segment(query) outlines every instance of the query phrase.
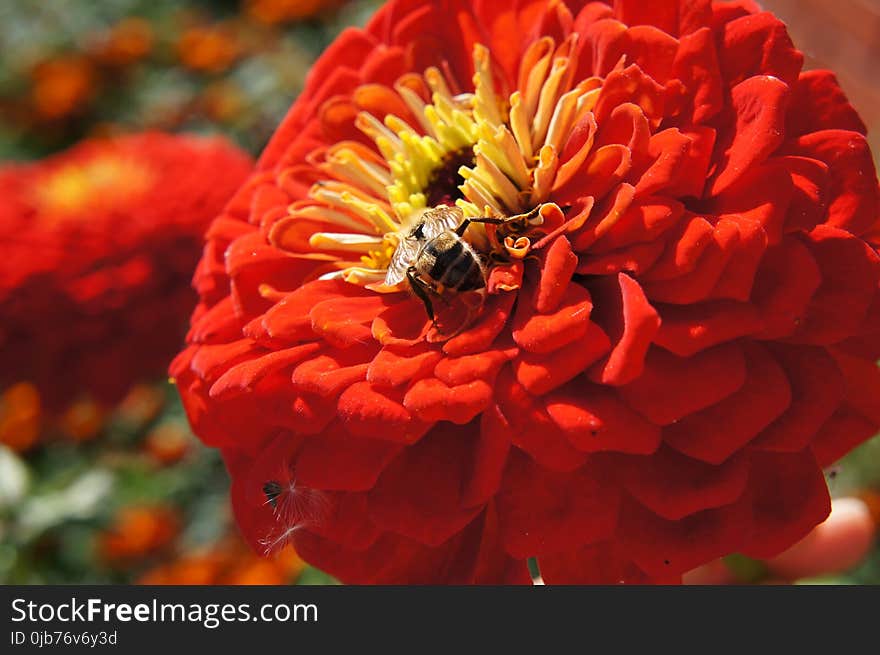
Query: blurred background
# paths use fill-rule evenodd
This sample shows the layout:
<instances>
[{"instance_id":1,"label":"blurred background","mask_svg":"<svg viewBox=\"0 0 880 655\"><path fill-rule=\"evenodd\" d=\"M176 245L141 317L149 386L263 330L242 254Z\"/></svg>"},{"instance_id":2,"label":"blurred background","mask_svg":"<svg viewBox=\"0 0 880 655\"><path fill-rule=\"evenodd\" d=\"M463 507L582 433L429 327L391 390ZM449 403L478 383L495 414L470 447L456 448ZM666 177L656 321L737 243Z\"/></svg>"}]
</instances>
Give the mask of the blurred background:
<instances>
[{"instance_id":1,"label":"blurred background","mask_svg":"<svg viewBox=\"0 0 880 655\"><path fill-rule=\"evenodd\" d=\"M92 136L110 136L149 129L224 135L257 156L301 88L310 64L345 25L363 25L380 0L0 0L0 161L35 161ZM42 417L38 393L26 384L0 390L0 583L329 584L333 579L304 565L290 549L269 560L254 557L236 534L228 507L228 481L217 452L202 447L190 433L173 387L165 379L143 380L112 408L80 400L51 422ZM793 40L807 54L807 66L832 68L869 127L874 153L880 150L880 0L765 0L764 5L789 23ZM880 519L880 439L876 438L856 450L828 474L833 495L859 495ZM808 582L880 583L880 548L865 563L846 573Z\"/></svg>"}]
</instances>

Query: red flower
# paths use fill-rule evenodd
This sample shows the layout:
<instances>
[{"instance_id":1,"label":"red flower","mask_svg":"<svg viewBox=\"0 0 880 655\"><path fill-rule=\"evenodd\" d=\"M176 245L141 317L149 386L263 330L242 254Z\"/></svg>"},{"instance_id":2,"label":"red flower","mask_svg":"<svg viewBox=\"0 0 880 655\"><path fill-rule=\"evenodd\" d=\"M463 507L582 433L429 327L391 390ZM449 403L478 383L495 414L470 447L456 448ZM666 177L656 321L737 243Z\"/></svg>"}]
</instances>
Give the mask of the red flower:
<instances>
[{"instance_id":1,"label":"red flower","mask_svg":"<svg viewBox=\"0 0 880 655\"><path fill-rule=\"evenodd\" d=\"M303 93L265 151L253 176L214 223L195 281L202 300L194 316L188 346L172 366L191 421L203 441L222 450L232 475L232 497L239 524L255 548L268 550L291 539L304 559L348 582L529 582L526 559L535 556L546 582L674 581L689 568L734 551L768 557L796 541L826 516L830 504L821 468L876 431L880 418L878 254L878 186L862 123L829 72L801 72L802 59L779 20L748 3L523 1L517 3L401 0L388 3L363 31L347 30L317 63ZM502 225L471 224L462 233L485 267L485 289L460 245L434 267L437 244L424 250L411 294L397 260L424 232L425 209L455 202L463 216L501 218ZM433 326L418 294L438 311Z\"/></svg>"},{"instance_id":2,"label":"red flower","mask_svg":"<svg viewBox=\"0 0 880 655\"><path fill-rule=\"evenodd\" d=\"M103 403L119 400L134 382L161 374L182 339L186 318L196 300L187 284L199 255L204 229L252 168L248 156L223 140L171 136L154 133L109 140L90 140L35 164L9 165L0 170L0 190L4 199L0 212L0 238L4 246L0 266L0 313L4 317L0 334L0 389L23 379L37 385L43 403L51 412L62 409L84 391Z\"/></svg>"}]
</instances>

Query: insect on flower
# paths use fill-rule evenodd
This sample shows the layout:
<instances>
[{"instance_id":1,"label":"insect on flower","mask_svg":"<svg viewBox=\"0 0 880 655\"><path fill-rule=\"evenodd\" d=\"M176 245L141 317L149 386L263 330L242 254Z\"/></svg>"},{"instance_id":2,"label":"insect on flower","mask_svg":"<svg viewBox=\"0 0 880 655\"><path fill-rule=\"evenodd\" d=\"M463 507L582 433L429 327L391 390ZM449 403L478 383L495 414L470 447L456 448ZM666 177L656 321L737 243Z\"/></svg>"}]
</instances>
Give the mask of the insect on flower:
<instances>
[{"instance_id":1,"label":"insect on flower","mask_svg":"<svg viewBox=\"0 0 880 655\"><path fill-rule=\"evenodd\" d=\"M397 234L398 244L391 259L385 281L386 286L394 286L406 279L415 295L421 300L431 321L436 320L431 296L442 298L449 292L479 292L481 301L485 298L487 267L488 259L504 257L499 248L484 255L468 241L467 230L473 224L494 225L501 235L521 234L540 224L542 220L537 208L525 214L508 217L485 217L465 218L460 207L440 206L426 211L419 217L412 228Z\"/></svg>"},{"instance_id":2,"label":"insect on flower","mask_svg":"<svg viewBox=\"0 0 880 655\"><path fill-rule=\"evenodd\" d=\"M256 551L288 539L306 561L347 583L531 583L531 557L545 583L674 583L694 567L735 552L759 559L773 557L810 532L831 510L824 469L880 427L880 269L877 176L863 124L829 71L807 71L782 22L753 3L700 0L533 0L522 4L466 0L388 0L363 31L347 30L323 55L250 180L213 225L195 281L201 297L186 348L171 367L195 433L229 462L235 518Z\"/></svg>"}]
</instances>

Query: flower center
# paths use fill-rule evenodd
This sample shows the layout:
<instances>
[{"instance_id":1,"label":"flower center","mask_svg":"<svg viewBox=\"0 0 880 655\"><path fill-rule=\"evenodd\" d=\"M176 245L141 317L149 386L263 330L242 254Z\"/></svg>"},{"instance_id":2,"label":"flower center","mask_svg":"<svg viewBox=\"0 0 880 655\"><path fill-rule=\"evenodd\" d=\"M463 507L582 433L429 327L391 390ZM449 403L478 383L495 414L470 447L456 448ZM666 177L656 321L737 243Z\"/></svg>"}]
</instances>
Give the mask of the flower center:
<instances>
[{"instance_id":1,"label":"flower center","mask_svg":"<svg viewBox=\"0 0 880 655\"><path fill-rule=\"evenodd\" d=\"M602 82L595 77L574 84L576 34L557 45L549 36L532 44L524 58L517 89L509 97L499 93L488 50L479 44L474 47L473 92L453 94L452 89L462 88L459 80L447 79L439 68L429 68L423 75L407 74L394 85L395 102L383 102L391 89L378 92L373 84L355 91L353 103L360 97L371 107L389 106L388 113L360 110L354 125L375 142L375 150L355 141L339 142L311 156L308 165L317 169L321 181L310 188L309 197L293 204L289 215L274 224L268 236L272 244L296 257L317 261L314 278L342 279L383 293L405 289L400 273L388 273L395 264L395 255L431 209L454 205L463 219L487 218L498 219L527 215L547 204L555 187L584 162L584 155L571 157L572 162L560 164L561 153L574 127L594 109ZM529 251L530 241L518 233L508 244L503 236L492 244L491 229L477 222L461 234L484 256L490 250L521 258ZM556 205L553 215L561 224L562 213ZM548 212L535 213L539 225ZM588 151L592 145L592 137L581 146Z\"/></svg>"},{"instance_id":2,"label":"flower center","mask_svg":"<svg viewBox=\"0 0 880 655\"><path fill-rule=\"evenodd\" d=\"M443 158L442 162L432 173L425 190L426 199L428 206L435 207L442 205L454 205L457 200L464 198L460 186L466 181L459 170L464 167L472 167L474 163L473 148L465 148L458 151L449 153Z\"/></svg>"}]
</instances>

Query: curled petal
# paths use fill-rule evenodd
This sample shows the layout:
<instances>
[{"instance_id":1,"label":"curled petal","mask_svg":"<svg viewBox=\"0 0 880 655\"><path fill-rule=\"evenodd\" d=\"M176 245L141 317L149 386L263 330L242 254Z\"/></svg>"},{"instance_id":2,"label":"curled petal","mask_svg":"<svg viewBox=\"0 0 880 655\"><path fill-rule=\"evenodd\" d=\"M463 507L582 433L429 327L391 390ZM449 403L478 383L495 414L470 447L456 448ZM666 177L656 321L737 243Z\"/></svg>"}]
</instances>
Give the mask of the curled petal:
<instances>
[{"instance_id":1,"label":"curled petal","mask_svg":"<svg viewBox=\"0 0 880 655\"><path fill-rule=\"evenodd\" d=\"M606 479L599 462L588 464L571 473L551 473L539 467L522 454L511 454L497 501L502 540L506 549L513 557L540 556L598 542L610 536L616 524L620 497L618 489Z\"/></svg>"},{"instance_id":2,"label":"curled petal","mask_svg":"<svg viewBox=\"0 0 880 655\"><path fill-rule=\"evenodd\" d=\"M827 486L822 472L810 451L792 454L772 453L755 453L752 459L749 486L749 491L751 498L752 528L741 552L753 557L768 558L776 555L808 534L810 530L827 518L831 508Z\"/></svg>"},{"instance_id":3,"label":"curled petal","mask_svg":"<svg viewBox=\"0 0 880 655\"><path fill-rule=\"evenodd\" d=\"M719 402L741 388L746 379L746 365L741 347L737 344L727 344L703 351L688 358L677 357L661 349L651 347L645 361L645 369L642 376L620 389L621 397L637 411L657 425L669 425L695 412Z\"/></svg>"},{"instance_id":4,"label":"curled petal","mask_svg":"<svg viewBox=\"0 0 880 655\"><path fill-rule=\"evenodd\" d=\"M386 468L377 484L368 494L369 516L382 528L415 539L421 543L437 546L456 534L479 513L481 507L467 508L462 505L462 491L467 469L467 458L472 440L479 427L476 423L464 429L441 423L425 436L417 445L407 448Z\"/></svg>"},{"instance_id":5,"label":"curled petal","mask_svg":"<svg viewBox=\"0 0 880 655\"><path fill-rule=\"evenodd\" d=\"M608 351L610 344L608 337L601 328L594 323L590 322L587 330L582 337L564 346L546 354L527 352L521 353L513 363L516 379L533 395L541 395L563 384L586 370L587 367Z\"/></svg>"},{"instance_id":6,"label":"curled petal","mask_svg":"<svg viewBox=\"0 0 880 655\"><path fill-rule=\"evenodd\" d=\"M627 492L643 505L666 520L678 520L701 511L732 504L744 494L749 476L749 457L743 452L719 465L710 464L684 456L667 447L662 447L653 457L630 458L624 467L623 482Z\"/></svg>"},{"instance_id":7,"label":"curled petal","mask_svg":"<svg viewBox=\"0 0 880 655\"><path fill-rule=\"evenodd\" d=\"M786 374L772 356L759 346L753 345L745 350L747 377L740 389L723 400L664 429L664 442L688 456L713 464L720 464L753 439L766 427L784 412L791 400L791 394Z\"/></svg>"},{"instance_id":8,"label":"curled petal","mask_svg":"<svg viewBox=\"0 0 880 655\"><path fill-rule=\"evenodd\" d=\"M648 421L628 407L613 391L594 385L579 384L574 382L546 395L545 403L546 413L576 449L585 453L606 451L647 455L654 453L661 443L661 428Z\"/></svg>"},{"instance_id":9,"label":"curled petal","mask_svg":"<svg viewBox=\"0 0 880 655\"><path fill-rule=\"evenodd\" d=\"M591 376L595 381L614 386L619 386L634 380L642 373L645 356L661 324L660 318L637 282L627 275L620 273L616 279L608 277L598 281L592 286L596 299L595 319L609 337L613 346L610 354L591 370Z\"/></svg>"},{"instance_id":10,"label":"curled petal","mask_svg":"<svg viewBox=\"0 0 880 655\"><path fill-rule=\"evenodd\" d=\"M359 382L347 388L338 399L339 415L343 425L354 436L385 440L399 443L412 444L419 440L431 426L419 420L403 405L402 400L385 394L391 390L381 390L367 382Z\"/></svg>"}]
</instances>

